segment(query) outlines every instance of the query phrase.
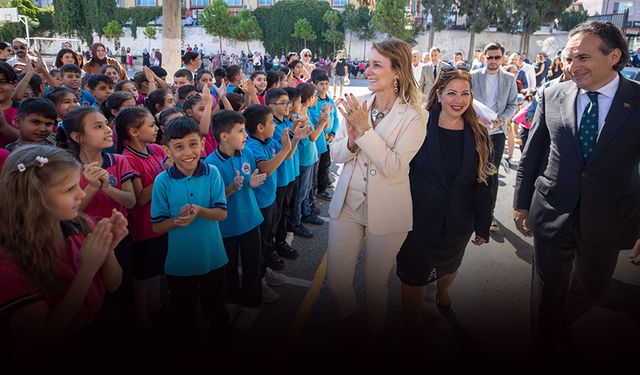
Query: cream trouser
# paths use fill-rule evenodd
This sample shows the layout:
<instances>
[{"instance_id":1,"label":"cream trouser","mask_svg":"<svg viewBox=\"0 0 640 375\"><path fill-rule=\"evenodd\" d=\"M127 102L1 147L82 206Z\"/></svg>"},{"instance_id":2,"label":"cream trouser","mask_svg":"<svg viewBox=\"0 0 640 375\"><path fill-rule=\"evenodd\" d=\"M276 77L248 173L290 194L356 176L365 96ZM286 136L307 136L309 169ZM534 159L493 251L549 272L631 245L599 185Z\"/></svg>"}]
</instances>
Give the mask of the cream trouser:
<instances>
[{"instance_id":1,"label":"cream trouser","mask_svg":"<svg viewBox=\"0 0 640 375\"><path fill-rule=\"evenodd\" d=\"M358 312L358 307L353 285L357 260L363 238L367 239L365 245L364 270L367 311L370 329L374 332L382 331L385 327L387 307L389 275L401 246L407 236L407 232L384 235L372 235L367 228L367 206L365 201L357 210L353 210L346 202L339 217L331 220L329 230L327 276L329 289L339 302L342 318L346 318Z\"/></svg>"}]
</instances>

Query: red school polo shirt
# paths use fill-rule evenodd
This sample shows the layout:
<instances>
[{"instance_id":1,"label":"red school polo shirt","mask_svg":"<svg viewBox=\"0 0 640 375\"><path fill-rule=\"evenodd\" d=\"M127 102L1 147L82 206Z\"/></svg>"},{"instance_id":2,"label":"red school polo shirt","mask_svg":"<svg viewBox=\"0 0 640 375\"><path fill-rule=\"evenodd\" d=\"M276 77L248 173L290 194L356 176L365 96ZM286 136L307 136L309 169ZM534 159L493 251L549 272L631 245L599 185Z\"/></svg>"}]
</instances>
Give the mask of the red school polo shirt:
<instances>
[{"instance_id":1,"label":"red school polo shirt","mask_svg":"<svg viewBox=\"0 0 640 375\"><path fill-rule=\"evenodd\" d=\"M123 183L139 175L133 170L124 156L117 154L113 154L103 153L103 163L102 168L106 170L109 174L109 184L117 189L121 189ZM87 206L84 211L86 215L94 219L98 220L102 218L110 218L112 214L113 207L127 216L127 209L112 199L105 193L99 189ZM80 184L81 188L84 190L89 183L82 174Z\"/></svg>"},{"instance_id":2,"label":"red school polo shirt","mask_svg":"<svg viewBox=\"0 0 640 375\"><path fill-rule=\"evenodd\" d=\"M138 174L144 188L154 183L156 176L164 171L164 166L165 154L162 146L155 144L148 144L146 147L146 153L142 153L128 146L122 154L126 159L133 170ZM136 205L133 209L129 210L129 226L131 230L131 236L134 241L142 241L155 238L161 235L153 231L151 221L150 210L151 212L151 200L146 205L142 206Z\"/></svg>"}]
</instances>

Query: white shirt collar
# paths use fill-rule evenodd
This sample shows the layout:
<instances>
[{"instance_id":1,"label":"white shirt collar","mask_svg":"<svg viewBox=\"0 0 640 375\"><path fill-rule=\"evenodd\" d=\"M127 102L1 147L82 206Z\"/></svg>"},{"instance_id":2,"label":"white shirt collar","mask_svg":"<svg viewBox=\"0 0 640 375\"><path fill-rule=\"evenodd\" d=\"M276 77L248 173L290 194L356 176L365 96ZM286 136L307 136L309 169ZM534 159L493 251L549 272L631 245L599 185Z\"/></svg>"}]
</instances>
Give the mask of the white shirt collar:
<instances>
[{"instance_id":1,"label":"white shirt collar","mask_svg":"<svg viewBox=\"0 0 640 375\"><path fill-rule=\"evenodd\" d=\"M618 74L616 74L615 78L609 82L609 83L597 90L596 91L601 95L607 96L609 98L613 99L618 88L620 80L620 78ZM585 94L589 91L587 90L581 89L580 92L581 95Z\"/></svg>"}]
</instances>

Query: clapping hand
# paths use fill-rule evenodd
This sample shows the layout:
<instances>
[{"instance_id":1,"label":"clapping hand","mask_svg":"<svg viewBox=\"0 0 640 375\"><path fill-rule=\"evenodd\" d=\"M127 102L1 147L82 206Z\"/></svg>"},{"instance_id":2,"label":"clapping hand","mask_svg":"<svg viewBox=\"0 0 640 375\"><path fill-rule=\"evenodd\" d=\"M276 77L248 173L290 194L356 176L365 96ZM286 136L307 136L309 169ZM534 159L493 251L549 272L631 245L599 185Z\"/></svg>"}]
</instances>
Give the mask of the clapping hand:
<instances>
[{"instance_id":1,"label":"clapping hand","mask_svg":"<svg viewBox=\"0 0 640 375\"><path fill-rule=\"evenodd\" d=\"M111 249L114 238L112 225L109 219L101 219L96 225L92 232L87 235L80 250L80 260L81 268L85 268L88 273L92 275L96 273L102 266Z\"/></svg>"},{"instance_id":2,"label":"clapping hand","mask_svg":"<svg viewBox=\"0 0 640 375\"><path fill-rule=\"evenodd\" d=\"M85 178L89 183L91 185L97 188L101 187L102 182L101 178L104 170L98 166L98 162L94 162L84 165L83 170L83 174Z\"/></svg>"},{"instance_id":3,"label":"clapping hand","mask_svg":"<svg viewBox=\"0 0 640 375\"><path fill-rule=\"evenodd\" d=\"M292 147L291 140L289 134L289 128L285 128L281 137L281 143L282 149L284 149L288 152L291 148Z\"/></svg>"},{"instance_id":4,"label":"clapping hand","mask_svg":"<svg viewBox=\"0 0 640 375\"><path fill-rule=\"evenodd\" d=\"M129 232L127 227L128 221L120 211L113 209L111 218L108 220L111 225L111 232L113 236L112 242L110 248L113 251L119 243L126 237Z\"/></svg>"},{"instance_id":5,"label":"clapping hand","mask_svg":"<svg viewBox=\"0 0 640 375\"><path fill-rule=\"evenodd\" d=\"M256 188L262 185L266 179L266 177L267 177L265 173L259 173L259 169L255 169L251 176L249 184L251 188Z\"/></svg>"},{"instance_id":6,"label":"clapping hand","mask_svg":"<svg viewBox=\"0 0 640 375\"><path fill-rule=\"evenodd\" d=\"M345 98L340 103L339 110L345 118L348 126L353 127L357 130L360 135L367 131L370 127L368 121L368 116L369 110L366 101L360 105L353 94L345 94Z\"/></svg>"},{"instance_id":7,"label":"clapping hand","mask_svg":"<svg viewBox=\"0 0 640 375\"><path fill-rule=\"evenodd\" d=\"M243 185L244 179L244 177L240 175L240 171L236 171L236 174L234 178L232 183L232 187L233 191L237 191L241 189Z\"/></svg>"},{"instance_id":8,"label":"clapping hand","mask_svg":"<svg viewBox=\"0 0 640 375\"><path fill-rule=\"evenodd\" d=\"M191 224L195 219L198 215L200 207L194 204L187 204L181 208L180 212L180 216L175 219L174 220L175 225L181 227L185 227Z\"/></svg>"}]
</instances>

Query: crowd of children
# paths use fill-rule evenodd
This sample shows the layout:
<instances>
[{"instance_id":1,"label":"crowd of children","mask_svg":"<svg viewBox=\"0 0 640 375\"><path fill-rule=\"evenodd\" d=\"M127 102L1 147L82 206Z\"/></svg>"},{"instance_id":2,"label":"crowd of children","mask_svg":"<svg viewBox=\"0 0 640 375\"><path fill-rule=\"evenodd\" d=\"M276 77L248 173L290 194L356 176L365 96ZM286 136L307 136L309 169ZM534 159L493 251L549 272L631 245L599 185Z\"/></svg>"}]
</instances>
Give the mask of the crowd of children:
<instances>
[{"instance_id":1,"label":"crowd of children","mask_svg":"<svg viewBox=\"0 0 640 375\"><path fill-rule=\"evenodd\" d=\"M105 306L114 306L124 333L137 335L152 331L157 321L170 322L172 342L184 350L199 345L198 302L211 328L212 346L251 328L263 303L277 302L279 295L270 287L283 284L284 259L295 259L300 253L286 241L289 233L311 238L313 234L304 224L323 225L313 202L317 196L330 200L329 147L339 125L335 103L328 93L329 79L323 71L313 72L308 82L298 82L284 71L256 72L247 80L238 65L214 71L179 69L167 85L165 70L146 68L131 80L123 80L107 65L97 74L84 74L73 55L62 50L58 70L52 73L38 60L20 78L7 63L0 62L0 185L0 209L3 213L0 228L0 301L3 325L19 348L33 348L83 336L95 330L93 321L105 321ZM35 80L39 87L26 90L25 80Z\"/></svg>"}]
</instances>

